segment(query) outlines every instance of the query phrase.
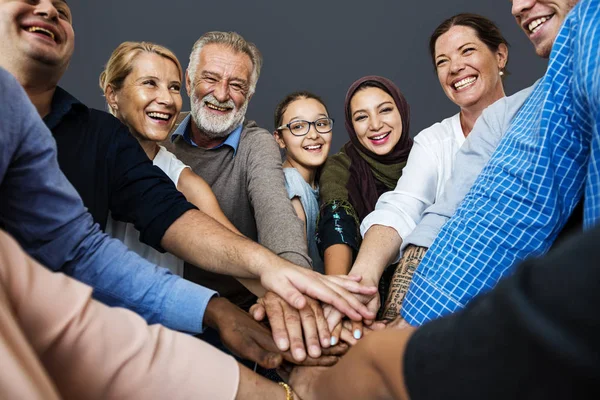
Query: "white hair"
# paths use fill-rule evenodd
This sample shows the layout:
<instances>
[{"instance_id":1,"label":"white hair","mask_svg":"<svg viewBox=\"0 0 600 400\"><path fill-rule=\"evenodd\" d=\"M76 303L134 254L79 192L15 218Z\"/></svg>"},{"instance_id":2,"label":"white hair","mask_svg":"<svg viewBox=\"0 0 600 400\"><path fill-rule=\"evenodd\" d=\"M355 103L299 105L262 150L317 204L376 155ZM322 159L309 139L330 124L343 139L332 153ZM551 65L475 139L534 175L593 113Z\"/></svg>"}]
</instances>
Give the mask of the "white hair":
<instances>
[{"instance_id":1,"label":"white hair","mask_svg":"<svg viewBox=\"0 0 600 400\"><path fill-rule=\"evenodd\" d=\"M191 51L188 69L188 74L191 82L194 82L195 74L199 61L201 49L208 44L218 44L226 46L237 52L247 54L251 60L253 65L253 69L249 85L249 95L251 96L255 91L256 86L260 73L263 61L262 56L255 44L247 41L240 35L235 32L227 32L213 31L204 34L196 41Z\"/></svg>"}]
</instances>

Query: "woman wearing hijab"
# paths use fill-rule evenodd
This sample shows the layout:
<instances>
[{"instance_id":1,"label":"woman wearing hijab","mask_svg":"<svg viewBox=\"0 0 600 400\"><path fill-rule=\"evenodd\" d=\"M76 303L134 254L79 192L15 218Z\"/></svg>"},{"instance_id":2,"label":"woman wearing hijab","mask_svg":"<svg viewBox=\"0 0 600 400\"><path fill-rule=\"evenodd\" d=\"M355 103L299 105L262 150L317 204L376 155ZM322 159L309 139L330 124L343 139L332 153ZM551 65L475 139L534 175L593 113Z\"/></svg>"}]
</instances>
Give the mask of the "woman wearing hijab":
<instances>
[{"instance_id":1,"label":"woman wearing hijab","mask_svg":"<svg viewBox=\"0 0 600 400\"><path fill-rule=\"evenodd\" d=\"M377 282L387 266L400 261L393 278L391 288L382 315L384 319L391 320L398 316L406 293L410 285L413 273L428 248L411 245L405 247L400 260L400 246L420 221L424 211L438 200L454 168L455 156L484 109L505 96L503 78L508 60L508 43L498 28L491 20L476 14L462 13L451 17L441 23L431 35L429 48L434 67L441 87L449 99L461 109L457 113L425 129L415 136L412 150L402 177L398 182L396 188L380 197L374 211L362 221L360 229L364 239L352 270L352 274L361 275L366 282ZM378 300L373 300L370 310L378 309Z\"/></svg>"},{"instance_id":2,"label":"woman wearing hijab","mask_svg":"<svg viewBox=\"0 0 600 400\"><path fill-rule=\"evenodd\" d=\"M353 83L347 93L345 101L345 125L350 139L337 154L329 157L322 171L320 179L321 197L321 207L318 225L318 244L323 257L326 274L347 274L360 245L359 223L373 210L380 195L394 188L406 163L412 144L412 140L409 135L409 107L405 98L393 82L388 79L377 76L366 76Z\"/></svg>"}]
</instances>

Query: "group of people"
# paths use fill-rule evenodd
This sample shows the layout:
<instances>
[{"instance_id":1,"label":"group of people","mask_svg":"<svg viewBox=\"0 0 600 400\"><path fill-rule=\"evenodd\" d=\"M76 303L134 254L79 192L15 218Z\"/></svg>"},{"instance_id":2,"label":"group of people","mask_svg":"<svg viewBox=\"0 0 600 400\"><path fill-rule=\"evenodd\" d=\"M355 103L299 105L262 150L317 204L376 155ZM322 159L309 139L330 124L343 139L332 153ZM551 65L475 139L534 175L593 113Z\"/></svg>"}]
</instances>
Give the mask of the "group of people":
<instances>
[{"instance_id":1,"label":"group of people","mask_svg":"<svg viewBox=\"0 0 600 400\"><path fill-rule=\"evenodd\" d=\"M350 141L330 157L332 133L340 131L319 95L302 90L286 95L275 109L272 129L263 129L245 116L261 72L262 57L257 47L235 32L205 32L193 46L186 71L171 50L150 42L124 42L115 49L98 79L109 113L88 108L58 85L74 52L74 33L70 8L65 0L0 0L0 201L0 392L3 398L204 398L208 399L547 398L598 394L600 318L595 310L600 272L597 268L600 208L600 0L511 0L513 15L542 58L549 58L547 73L530 87L506 98L503 86L509 58L508 43L492 20L463 12L444 20L430 36L429 50L440 87L460 111L411 137L409 104L396 84L383 76L364 76L349 86L344 105L344 127ZM181 112L184 82L191 106L190 114ZM556 240L581 230L576 239Z\"/></svg>"}]
</instances>

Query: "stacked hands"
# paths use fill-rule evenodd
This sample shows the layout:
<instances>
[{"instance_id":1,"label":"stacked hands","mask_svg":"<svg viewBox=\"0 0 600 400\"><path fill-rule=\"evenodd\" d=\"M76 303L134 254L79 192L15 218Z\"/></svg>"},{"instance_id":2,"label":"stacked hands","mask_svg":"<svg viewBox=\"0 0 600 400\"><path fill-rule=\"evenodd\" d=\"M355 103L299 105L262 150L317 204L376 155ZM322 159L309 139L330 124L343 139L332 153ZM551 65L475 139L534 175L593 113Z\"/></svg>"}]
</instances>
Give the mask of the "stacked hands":
<instances>
[{"instance_id":1,"label":"stacked hands","mask_svg":"<svg viewBox=\"0 0 600 400\"><path fill-rule=\"evenodd\" d=\"M287 379L294 366L325 367L334 365L359 339L373 331L399 325L398 320L392 323L375 321L380 302L376 285L362 283L362 277L357 275L342 276L322 275L313 271L297 267L272 269L265 269L260 282L267 291L250 309L249 315L224 298L213 299L206 311L205 321L207 325L219 331L223 344L236 355L256 362L264 368L272 369L277 368L280 375ZM319 371L301 373L305 376Z\"/></svg>"}]
</instances>

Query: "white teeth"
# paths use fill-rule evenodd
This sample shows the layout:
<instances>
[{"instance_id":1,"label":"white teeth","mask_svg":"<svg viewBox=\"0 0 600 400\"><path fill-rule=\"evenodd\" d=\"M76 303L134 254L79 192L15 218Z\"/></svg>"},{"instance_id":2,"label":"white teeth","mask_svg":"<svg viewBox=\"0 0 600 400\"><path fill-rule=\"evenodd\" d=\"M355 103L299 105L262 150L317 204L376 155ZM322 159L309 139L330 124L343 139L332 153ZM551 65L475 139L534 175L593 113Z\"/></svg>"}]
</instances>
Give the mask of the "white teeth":
<instances>
[{"instance_id":1,"label":"white teeth","mask_svg":"<svg viewBox=\"0 0 600 400\"><path fill-rule=\"evenodd\" d=\"M323 146L321 145L314 145L310 146L305 146L304 149L309 150L316 150L321 148Z\"/></svg>"},{"instance_id":2,"label":"white teeth","mask_svg":"<svg viewBox=\"0 0 600 400\"><path fill-rule=\"evenodd\" d=\"M466 87L475 82L477 78L475 77L467 77L455 83L454 86L456 90L462 89Z\"/></svg>"},{"instance_id":3,"label":"white teeth","mask_svg":"<svg viewBox=\"0 0 600 400\"><path fill-rule=\"evenodd\" d=\"M377 136L371 138L371 140L378 140L382 139L388 135L388 133L384 133L384 134Z\"/></svg>"},{"instance_id":4,"label":"white teeth","mask_svg":"<svg viewBox=\"0 0 600 400\"><path fill-rule=\"evenodd\" d=\"M155 112L151 112L147 115L153 118L164 119L162 120L167 120L171 117L169 116L171 115L162 113Z\"/></svg>"},{"instance_id":5,"label":"white teeth","mask_svg":"<svg viewBox=\"0 0 600 400\"><path fill-rule=\"evenodd\" d=\"M215 105L211 103L206 102L207 107L215 110L222 111L222 112L230 110L230 108L222 107Z\"/></svg>"},{"instance_id":6,"label":"white teeth","mask_svg":"<svg viewBox=\"0 0 600 400\"><path fill-rule=\"evenodd\" d=\"M552 17L541 17L531 22L528 26L528 28L531 33L535 33L543 23L550 19Z\"/></svg>"},{"instance_id":7,"label":"white teeth","mask_svg":"<svg viewBox=\"0 0 600 400\"><path fill-rule=\"evenodd\" d=\"M54 41L55 37L54 33L46 29L39 27L35 26L28 28L28 32L42 32L48 34Z\"/></svg>"}]
</instances>

